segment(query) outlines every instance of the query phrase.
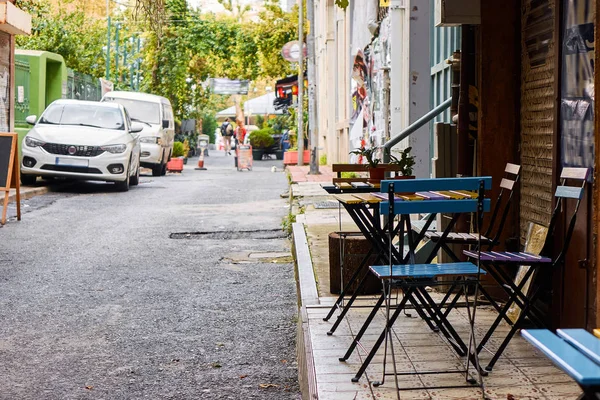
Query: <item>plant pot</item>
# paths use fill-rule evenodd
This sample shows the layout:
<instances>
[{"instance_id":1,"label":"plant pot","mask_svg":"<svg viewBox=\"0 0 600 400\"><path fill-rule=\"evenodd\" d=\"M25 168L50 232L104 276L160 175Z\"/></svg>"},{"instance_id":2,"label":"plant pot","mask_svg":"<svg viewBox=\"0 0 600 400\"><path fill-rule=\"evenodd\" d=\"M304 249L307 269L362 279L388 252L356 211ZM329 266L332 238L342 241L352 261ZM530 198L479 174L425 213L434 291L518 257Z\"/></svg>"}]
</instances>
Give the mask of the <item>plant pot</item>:
<instances>
[{"instance_id":1,"label":"plant pot","mask_svg":"<svg viewBox=\"0 0 600 400\"><path fill-rule=\"evenodd\" d=\"M171 171L180 172L183 170L183 159L181 158L172 158L167 164L167 170Z\"/></svg>"},{"instance_id":2,"label":"plant pot","mask_svg":"<svg viewBox=\"0 0 600 400\"><path fill-rule=\"evenodd\" d=\"M378 167L374 168L370 167L368 169L369 175L368 182L374 184L379 184L384 178L386 169L382 167Z\"/></svg>"},{"instance_id":3,"label":"plant pot","mask_svg":"<svg viewBox=\"0 0 600 400\"><path fill-rule=\"evenodd\" d=\"M252 157L254 161L261 161L265 152L265 150L263 149L254 149L253 147L252 152Z\"/></svg>"},{"instance_id":4,"label":"plant pot","mask_svg":"<svg viewBox=\"0 0 600 400\"><path fill-rule=\"evenodd\" d=\"M284 158L284 151L282 150L277 150L274 152L276 156L277 161L278 160L283 160Z\"/></svg>"},{"instance_id":5,"label":"plant pot","mask_svg":"<svg viewBox=\"0 0 600 400\"><path fill-rule=\"evenodd\" d=\"M296 150L288 150L283 154L284 165L296 165L298 162L298 151ZM303 160L304 164L309 164L310 162L310 151L308 150L304 150L303 155Z\"/></svg>"}]
</instances>

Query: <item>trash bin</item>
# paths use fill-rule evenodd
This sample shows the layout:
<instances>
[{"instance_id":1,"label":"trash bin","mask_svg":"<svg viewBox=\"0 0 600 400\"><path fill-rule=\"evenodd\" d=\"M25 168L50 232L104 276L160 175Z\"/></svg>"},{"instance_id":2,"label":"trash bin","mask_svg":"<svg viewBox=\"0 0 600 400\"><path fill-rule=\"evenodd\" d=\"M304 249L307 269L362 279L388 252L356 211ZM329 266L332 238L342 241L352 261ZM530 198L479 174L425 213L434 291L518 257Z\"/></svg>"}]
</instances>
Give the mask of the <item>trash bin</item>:
<instances>
[{"instance_id":1,"label":"trash bin","mask_svg":"<svg viewBox=\"0 0 600 400\"><path fill-rule=\"evenodd\" d=\"M339 294L341 291L341 281L343 280L345 289L348 294L354 293L365 274L370 274L365 284L358 294L363 295L376 294L381 293L382 287L381 281L368 271L368 268L364 268L358 279L350 287L346 286L350 279L360 265L363 259L372 247L366 238L360 232L333 232L329 234L330 287L331 294ZM376 255L371 255L367 265L374 265L376 261ZM341 255L343 258L343 271L340 270ZM343 256L340 252L341 247L343 250Z\"/></svg>"}]
</instances>

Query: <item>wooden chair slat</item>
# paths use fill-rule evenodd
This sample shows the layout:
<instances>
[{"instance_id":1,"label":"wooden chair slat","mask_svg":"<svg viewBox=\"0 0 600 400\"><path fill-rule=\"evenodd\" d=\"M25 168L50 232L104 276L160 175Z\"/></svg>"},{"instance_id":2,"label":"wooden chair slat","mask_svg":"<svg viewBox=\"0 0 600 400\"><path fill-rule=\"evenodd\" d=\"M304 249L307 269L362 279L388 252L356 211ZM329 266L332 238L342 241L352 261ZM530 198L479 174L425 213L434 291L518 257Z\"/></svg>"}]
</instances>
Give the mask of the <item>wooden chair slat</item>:
<instances>
[{"instance_id":1,"label":"wooden chair slat","mask_svg":"<svg viewBox=\"0 0 600 400\"><path fill-rule=\"evenodd\" d=\"M563 186L558 186L556 189L555 196L560 198L564 198L581 199L583 194L584 189L579 187Z\"/></svg>"},{"instance_id":2,"label":"wooden chair slat","mask_svg":"<svg viewBox=\"0 0 600 400\"><path fill-rule=\"evenodd\" d=\"M505 172L514 175L519 175L521 167L520 165L512 164L511 163L507 163L505 170Z\"/></svg>"},{"instance_id":3,"label":"wooden chair slat","mask_svg":"<svg viewBox=\"0 0 600 400\"><path fill-rule=\"evenodd\" d=\"M584 385L595 385L600 384L600 366L587 357L579 351L550 331L545 329L528 329L521 332L522 336L535 347L541 351L551 360L578 383Z\"/></svg>"},{"instance_id":4,"label":"wooden chair slat","mask_svg":"<svg viewBox=\"0 0 600 400\"><path fill-rule=\"evenodd\" d=\"M584 329L557 329L557 335L583 353L597 364L600 364L600 340L588 332Z\"/></svg>"},{"instance_id":5,"label":"wooden chair slat","mask_svg":"<svg viewBox=\"0 0 600 400\"><path fill-rule=\"evenodd\" d=\"M337 194L333 196L339 201L346 204L356 204L361 203L364 201L360 199L351 194Z\"/></svg>"},{"instance_id":6,"label":"wooden chair slat","mask_svg":"<svg viewBox=\"0 0 600 400\"><path fill-rule=\"evenodd\" d=\"M366 178L332 178L332 182L335 184L340 183L362 182L366 183L368 180L368 178L364 177Z\"/></svg>"},{"instance_id":7,"label":"wooden chair slat","mask_svg":"<svg viewBox=\"0 0 600 400\"><path fill-rule=\"evenodd\" d=\"M332 172L363 172L368 170L368 165L366 164L332 164L331 169L332 167Z\"/></svg>"},{"instance_id":8,"label":"wooden chair slat","mask_svg":"<svg viewBox=\"0 0 600 400\"><path fill-rule=\"evenodd\" d=\"M355 197L368 203L372 204L377 203L379 203L383 200L369 193L365 193L363 194L354 194L354 198Z\"/></svg>"},{"instance_id":9,"label":"wooden chair slat","mask_svg":"<svg viewBox=\"0 0 600 400\"><path fill-rule=\"evenodd\" d=\"M420 179L394 180L385 180L381 181L382 189L383 192L387 192L392 183L395 191L396 192L410 192L433 191L460 190L478 190L480 182L483 181L485 190L491 190L492 178L488 176L484 176L480 177L450 178Z\"/></svg>"},{"instance_id":10,"label":"wooden chair slat","mask_svg":"<svg viewBox=\"0 0 600 400\"><path fill-rule=\"evenodd\" d=\"M500 184L500 187L509 190L513 190L515 182L515 181L504 178L503 178Z\"/></svg>"},{"instance_id":11,"label":"wooden chair slat","mask_svg":"<svg viewBox=\"0 0 600 400\"><path fill-rule=\"evenodd\" d=\"M567 179L586 180L588 176L589 172L589 168L578 168L566 167L568 168L563 168L563 169L560 176L561 179Z\"/></svg>"}]
</instances>

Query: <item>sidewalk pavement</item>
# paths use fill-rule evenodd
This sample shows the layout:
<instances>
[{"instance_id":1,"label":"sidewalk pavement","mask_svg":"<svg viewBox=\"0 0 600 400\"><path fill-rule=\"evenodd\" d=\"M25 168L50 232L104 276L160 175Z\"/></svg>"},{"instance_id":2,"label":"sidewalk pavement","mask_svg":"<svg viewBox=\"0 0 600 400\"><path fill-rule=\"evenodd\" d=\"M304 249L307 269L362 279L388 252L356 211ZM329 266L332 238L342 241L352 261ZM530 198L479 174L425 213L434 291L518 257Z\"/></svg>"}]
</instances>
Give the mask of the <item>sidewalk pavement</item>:
<instances>
[{"instance_id":1,"label":"sidewalk pavement","mask_svg":"<svg viewBox=\"0 0 600 400\"><path fill-rule=\"evenodd\" d=\"M301 305L300 313L298 347L300 375L303 398L325 400L380 399L397 399L393 376L387 376L385 385L373 387L371 382L381 380L383 356L383 347L358 383L351 382L362 361L383 329L385 322L384 311L380 312L367 331L362 344L347 362L341 362L337 359L342 356L370 311L369 307L353 308L333 336L326 335L337 315L327 322L322 320L337 297L329 292L329 256L328 233L340 230L340 218L342 231L358 231L348 215L339 208L335 199L321 188L319 182L310 182L306 173L309 167L294 167L295 183L291 185L292 196L304 212L296 216L296 222L293 227L295 252L297 258ZM517 334L488 377L484 379L486 394L491 399L574 399L580 394L578 385ZM464 360L456 356L445 339L432 331L418 318L401 316L394 326L394 345L399 371L458 369ZM399 392L402 399L481 399L481 392L474 388L459 389L419 389ZM430 384L455 385L465 382L458 374L442 375L400 376L400 385L406 387L423 387ZM479 340L497 315L489 306L477 308L477 333ZM451 319L461 336L467 337L468 326L465 310L459 309ZM362 296L359 304L366 306L375 299L371 296ZM489 344L495 349L499 345L500 337L494 335ZM491 353L483 351L481 355L482 364L491 359ZM502 336L509 330L505 323L496 333ZM392 371L391 361L388 355L387 368Z\"/></svg>"},{"instance_id":2,"label":"sidewalk pavement","mask_svg":"<svg viewBox=\"0 0 600 400\"><path fill-rule=\"evenodd\" d=\"M288 165L286 168L291 178L291 183L310 182L332 182L333 174L330 166L319 166L319 175L311 175L309 172L309 166L296 166Z\"/></svg>"}]
</instances>

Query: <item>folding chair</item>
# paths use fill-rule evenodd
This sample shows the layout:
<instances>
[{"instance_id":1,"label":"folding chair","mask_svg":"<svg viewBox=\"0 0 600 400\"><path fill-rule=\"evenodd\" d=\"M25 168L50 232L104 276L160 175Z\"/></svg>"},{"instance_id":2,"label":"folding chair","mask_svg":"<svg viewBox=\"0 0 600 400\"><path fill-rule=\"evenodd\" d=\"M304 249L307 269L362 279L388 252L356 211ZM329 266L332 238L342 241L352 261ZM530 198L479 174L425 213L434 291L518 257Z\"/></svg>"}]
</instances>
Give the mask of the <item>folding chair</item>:
<instances>
[{"instance_id":1,"label":"folding chair","mask_svg":"<svg viewBox=\"0 0 600 400\"><path fill-rule=\"evenodd\" d=\"M418 388L399 388L398 375L447 374L465 374L466 384L454 386L445 385L430 388L471 387L475 384L479 384L483 391L483 383L476 350L477 346L475 337L474 324L477 305L477 289L480 275L485 273L479 266L469 262L463 262L444 264L414 264L414 243L409 246L410 264L393 265L394 259L389 256L389 265L371 266L369 270L382 280L386 312L386 323L385 328L362 364L352 381L357 382L373 359L381 344L385 342L385 350L383 364L383 373L381 381L373 383L374 387L385 383L388 345L392 356L395 380L397 390L406 390ZM408 373L397 373L393 344L392 326L408 302L414 303L415 308L422 307L421 314L431 314L440 328L451 333L452 339L461 340L450 322L424 288L428 286L435 286L439 277L452 277L452 283L463 287L456 296L467 295L466 285L475 285L475 300L471 308L467 297L467 308L470 330L469 344L462 355L468 354L466 369L461 371L419 371ZM394 196L394 186L410 188L409 184L390 181L382 181L382 189L388 191L389 196L387 204L381 203L382 212L389 206L387 215L391 216L400 215L400 230L396 229L391 225L388 231L389 237L388 243L392 242L392 233L398 231L402 233L404 223L408 233L411 229L409 215L418 210L436 213L441 212L461 213L478 211L478 227L481 226L483 212L489 208L489 201L484 200L484 190L491 186L491 178L486 177L478 178L461 178L422 180L416 181L413 186L427 188L440 187L477 190L478 194L476 199L453 201L424 201L417 205L409 201L397 201ZM391 299L393 287L401 288L404 296L391 315ZM474 379L470 372L471 361L479 379ZM395 218L390 218L392 224Z\"/></svg>"},{"instance_id":2,"label":"folding chair","mask_svg":"<svg viewBox=\"0 0 600 400\"><path fill-rule=\"evenodd\" d=\"M546 328L542 312L534 305L545 286L536 282L536 277L541 272L547 274L551 273L553 268L561 266L568 248L575 225L577 214L587 181L590 169L584 168L564 168L560 177L561 185L557 187L555 194L556 204L550 222L545 242L539 256L523 252L509 252L483 251L479 253L472 251L462 251L471 259L480 258L483 267L497 282L505 291L509 297L504 307L499 308L499 315L489 329L479 345L478 352L482 350L492 336L503 319L511 323L512 328L486 367L486 371L491 371L495 364L518 329L522 328L527 317L537 327ZM558 217L567 199L576 199L576 204L569 223L562 248L555 260L551 259L556 223ZM507 266L518 266L525 265L530 266L518 286L503 268ZM507 312L514 303L522 310L515 324L507 316ZM530 279L534 287L524 294L524 287ZM567 186L567 180L579 181L581 186Z\"/></svg>"},{"instance_id":3,"label":"folding chair","mask_svg":"<svg viewBox=\"0 0 600 400\"><path fill-rule=\"evenodd\" d=\"M478 234L472 233L452 232L446 237L441 246L444 251L451 257L454 262L460 261L448 245L452 244L473 245L482 245L487 246L489 251L498 244L511 206L515 187L520 177L520 165L507 163L504 176L500 184L500 192L493 209L487 229L480 239ZM429 231L424 234L426 238L433 241L439 241L443 232L437 231ZM497 230L492 238L491 236L498 216L501 209L502 211ZM454 191L445 195L449 197L453 195L458 196L465 194L460 191Z\"/></svg>"}]
</instances>

